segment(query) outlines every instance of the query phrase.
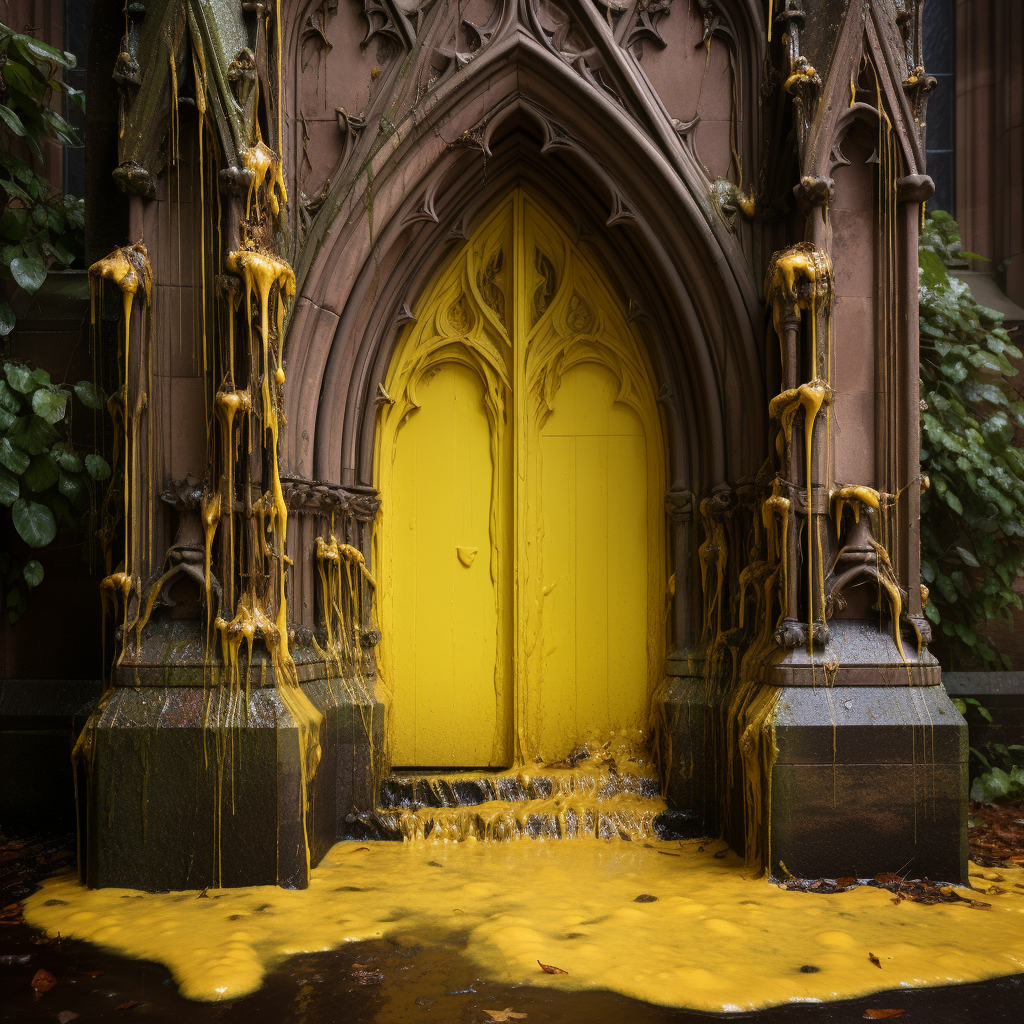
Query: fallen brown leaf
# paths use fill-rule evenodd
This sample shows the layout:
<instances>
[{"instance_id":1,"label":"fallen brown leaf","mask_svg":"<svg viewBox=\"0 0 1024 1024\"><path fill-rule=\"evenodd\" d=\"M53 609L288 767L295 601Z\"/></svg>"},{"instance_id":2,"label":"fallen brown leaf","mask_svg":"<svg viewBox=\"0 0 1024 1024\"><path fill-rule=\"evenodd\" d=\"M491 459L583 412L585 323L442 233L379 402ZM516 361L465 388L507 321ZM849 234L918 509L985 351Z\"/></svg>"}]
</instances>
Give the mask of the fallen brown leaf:
<instances>
[{"instance_id":1,"label":"fallen brown leaf","mask_svg":"<svg viewBox=\"0 0 1024 1024\"><path fill-rule=\"evenodd\" d=\"M369 969L369 965L354 963L351 966L352 969L358 971L364 971Z\"/></svg>"},{"instance_id":2,"label":"fallen brown leaf","mask_svg":"<svg viewBox=\"0 0 1024 1024\"><path fill-rule=\"evenodd\" d=\"M368 986L381 984L385 981L383 972L368 970L352 971L352 977L361 985Z\"/></svg>"},{"instance_id":3,"label":"fallen brown leaf","mask_svg":"<svg viewBox=\"0 0 1024 1024\"><path fill-rule=\"evenodd\" d=\"M543 964L538 959L538 963L544 973L567 975L569 972L553 966Z\"/></svg>"},{"instance_id":4,"label":"fallen brown leaf","mask_svg":"<svg viewBox=\"0 0 1024 1024\"><path fill-rule=\"evenodd\" d=\"M484 1010L489 1016L493 1022L507 1022L514 1019L526 1019L527 1015L524 1013L515 1012L510 1008L506 1008L502 1011Z\"/></svg>"},{"instance_id":5,"label":"fallen brown leaf","mask_svg":"<svg viewBox=\"0 0 1024 1024\"><path fill-rule=\"evenodd\" d=\"M863 1013L863 1018L870 1019L885 1019L900 1016L907 1012L903 1009L893 1008L883 1008L879 1009L868 1009Z\"/></svg>"},{"instance_id":6,"label":"fallen brown leaf","mask_svg":"<svg viewBox=\"0 0 1024 1024\"><path fill-rule=\"evenodd\" d=\"M1024 858L1024 818L1020 807L999 805L989 806L971 802L970 806L969 849L971 860L985 867L1013 866L1021 863ZM989 881L1003 881L1000 877Z\"/></svg>"},{"instance_id":7,"label":"fallen brown leaf","mask_svg":"<svg viewBox=\"0 0 1024 1024\"><path fill-rule=\"evenodd\" d=\"M115 1012L128 1010L138 1006L144 1005L142 1000L130 1000L115 1006Z\"/></svg>"},{"instance_id":8,"label":"fallen brown leaf","mask_svg":"<svg viewBox=\"0 0 1024 1024\"><path fill-rule=\"evenodd\" d=\"M62 1011L57 1018L59 1024L67 1024L74 1019L78 1018L78 1014L72 1011Z\"/></svg>"},{"instance_id":9,"label":"fallen brown leaf","mask_svg":"<svg viewBox=\"0 0 1024 1024\"><path fill-rule=\"evenodd\" d=\"M51 990L57 983L56 978L48 971L44 969L39 969L33 977L31 983L31 987L37 992L42 993Z\"/></svg>"},{"instance_id":10,"label":"fallen brown leaf","mask_svg":"<svg viewBox=\"0 0 1024 1024\"><path fill-rule=\"evenodd\" d=\"M879 959L873 954L869 952L868 955L869 961L881 970L881 964Z\"/></svg>"}]
</instances>

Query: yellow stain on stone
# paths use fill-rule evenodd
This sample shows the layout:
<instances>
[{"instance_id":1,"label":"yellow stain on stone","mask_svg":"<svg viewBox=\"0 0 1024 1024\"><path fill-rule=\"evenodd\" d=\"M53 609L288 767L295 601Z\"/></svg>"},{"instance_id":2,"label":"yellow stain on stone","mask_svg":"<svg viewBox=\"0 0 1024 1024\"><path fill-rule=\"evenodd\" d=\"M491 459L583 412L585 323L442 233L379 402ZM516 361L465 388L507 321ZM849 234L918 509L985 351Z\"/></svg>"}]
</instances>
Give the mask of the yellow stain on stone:
<instances>
[{"instance_id":1,"label":"yellow stain on stone","mask_svg":"<svg viewBox=\"0 0 1024 1024\"><path fill-rule=\"evenodd\" d=\"M878 490L862 485L847 485L833 492L831 498L833 505L837 539L841 536L842 520L846 505L849 504L853 510L855 521L859 522L861 507L876 510L880 509L880 496Z\"/></svg>"},{"instance_id":2,"label":"yellow stain on stone","mask_svg":"<svg viewBox=\"0 0 1024 1024\"><path fill-rule=\"evenodd\" d=\"M390 936L403 941L457 945L490 981L570 990L607 989L647 1002L711 1012L741 1012L785 1003L849 999L892 988L966 983L1021 972L1024 960L1024 869L972 870L972 879L991 908L983 911L963 904L895 904L889 891L864 886L828 897L782 890L765 880L754 880L734 853L718 858L720 843L631 843L585 839L579 841L486 843L340 843L313 872L307 890L285 890L275 886L154 894L118 889L86 890L70 874L50 879L25 902L25 920L50 934L91 941L116 953L163 963L189 999L212 1001L238 999L259 989L266 972L288 955L336 949L345 943ZM566 975L544 975L536 961L564 968ZM656 896L656 901L635 902L639 895Z\"/></svg>"}]
</instances>

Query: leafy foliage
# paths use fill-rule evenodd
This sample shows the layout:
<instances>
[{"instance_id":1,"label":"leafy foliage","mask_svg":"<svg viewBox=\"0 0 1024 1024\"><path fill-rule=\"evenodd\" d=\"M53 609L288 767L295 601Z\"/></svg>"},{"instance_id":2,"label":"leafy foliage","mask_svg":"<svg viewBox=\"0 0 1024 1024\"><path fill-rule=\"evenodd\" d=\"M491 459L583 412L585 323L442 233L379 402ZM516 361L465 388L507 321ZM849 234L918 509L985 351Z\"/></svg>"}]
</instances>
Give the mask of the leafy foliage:
<instances>
[{"instance_id":1,"label":"leafy foliage","mask_svg":"<svg viewBox=\"0 0 1024 1024\"><path fill-rule=\"evenodd\" d=\"M1024 745L1018 744L1007 745L996 743L987 745L986 753L971 747L971 753L987 770L973 779L969 798L979 803L992 804L997 800L1015 801L1024 798Z\"/></svg>"},{"instance_id":2,"label":"leafy foliage","mask_svg":"<svg viewBox=\"0 0 1024 1024\"><path fill-rule=\"evenodd\" d=\"M42 162L42 141L49 140L64 146L78 146L82 143L69 123L50 105L53 97L65 96L83 108L83 94L63 81L63 70L76 66L74 57L28 35L16 33L0 23L0 279L12 281L32 294L39 290L52 266L69 266L84 250L84 201L58 191L18 153L25 152ZM8 301L0 301L0 336L8 335L16 323L16 314Z\"/></svg>"},{"instance_id":3,"label":"leafy foliage","mask_svg":"<svg viewBox=\"0 0 1024 1024\"><path fill-rule=\"evenodd\" d=\"M78 135L56 109L65 98L84 108L83 95L63 81L64 71L75 66L74 56L0 23L0 280L11 282L0 289L0 300L10 297L16 285L31 295L39 290L52 267L68 267L84 253L84 201L60 193L35 167L42 165L44 141L63 146L81 146ZM100 455L79 453L68 439L73 396L88 409L102 409L105 399L91 383L83 381L73 387L53 383L48 372L9 358L0 377L0 504L9 508L14 529L29 548L40 549L54 541L61 523L77 527L93 505L94 481L110 477L110 467ZM0 576L3 580L8 616L13 623L25 609L28 592L43 582L43 566L36 558L23 559L6 552L0 554ZM15 326L17 316L9 301L0 301L0 338L8 336Z\"/></svg>"},{"instance_id":4,"label":"leafy foliage","mask_svg":"<svg viewBox=\"0 0 1024 1024\"><path fill-rule=\"evenodd\" d=\"M952 702L959 712L966 718L971 708L975 709L980 717L991 724L993 721L992 713L975 698L971 697L953 697Z\"/></svg>"},{"instance_id":5,"label":"leafy foliage","mask_svg":"<svg viewBox=\"0 0 1024 1024\"><path fill-rule=\"evenodd\" d=\"M10 507L14 528L29 548L43 548L53 541L61 521L74 528L93 506L94 481L107 479L112 471L101 455L80 453L66 439L65 425L74 398L88 409L102 409L105 397L91 384L83 380L73 387L52 383L48 372L13 361L5 362L0 387L0 504ZM35 558L19 565L6 554L0 556L0 573L6 574L8 619L15 622L26 607L27 593L43 580L43 567Z\"/></svg>"},{"instance_id":6,"label":"leafy foliage","mask_svg":"<svg viewBox=\"0 0 1024 1024\"><path fill-rule=\"evenodd\" d=\"M919 301L921 341L920 361L922 409L921 465L931 484L922 501L922 579L931 591L926 611L954 655L992 667L999 662L1011 667L977 628L983 621L1004 618L1012 625L1012 609L1023 607L1012 583L1024 571L1024 451L1014 443L1018 430L1024 429L1024 403L1008 380L1018 372L1009 359L1022 357L1002 323L1002 315L975 302L966 284L947 273L950 262L971 254L961 252L959 231L951 216L940 211L929 217L921 236Z\"/></svg>"}]
</instances>

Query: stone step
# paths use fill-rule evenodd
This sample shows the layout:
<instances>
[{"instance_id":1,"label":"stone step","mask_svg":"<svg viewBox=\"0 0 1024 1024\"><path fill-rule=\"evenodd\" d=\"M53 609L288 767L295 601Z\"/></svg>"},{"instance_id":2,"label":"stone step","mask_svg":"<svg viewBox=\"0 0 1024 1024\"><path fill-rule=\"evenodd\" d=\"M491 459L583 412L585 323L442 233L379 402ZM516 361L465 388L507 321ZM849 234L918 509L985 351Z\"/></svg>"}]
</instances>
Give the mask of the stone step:
<instances>
[{"instance_id":1,"label":"stone step","mask_svg":"<svg viewBox=\"0 0 1024 1024\"><path fill-rule=\"evenodd\" d=\"M522 838L541 839L576 838L586 836L608 839L636 840L655 837L655 818L667 809L663 800L621 793L597 800L576 796L513 800L493 800L467 806L384 808L376 812L376 817L384 829L405 839L430 839L436 841L505 841Z\"/></svg>"},{"instance_id":2,"label":"stone step","mask_svg":"<svg viewBox=\"0 0 1024 1024\"><path fill-rule=\"evenodd\" d=\"M584 797L600 802L621 795L657 800L661 795L661 781L652 774L614 769L580 771L576 769L543 768L535 771L522 769L491 773L478 772L430 774L395 772L383 780L380 786L378 805L385 809L454 808L476 806L497 802L518 803L555 798Z\"/></svg>"},{"instance_id":3,"label":"stone step","mask_svg":"<svg viewBox=\"0 0 1024 1024\"><path fill-rule=\"evenodd\" d=\"M458 808L396 808L348 814L342 838L354 841L399 841L417 839L459 841L469 838L487 841L501 841L519 838L566 838L586 836L624 840L643 839L653 835L662 841L701 838L707 835L697 813L666 809L660 800L641 810L609 804L581 806L577 803L553 808L551 800L509 802L494 802Z\"/></svg>"}]
</instances>

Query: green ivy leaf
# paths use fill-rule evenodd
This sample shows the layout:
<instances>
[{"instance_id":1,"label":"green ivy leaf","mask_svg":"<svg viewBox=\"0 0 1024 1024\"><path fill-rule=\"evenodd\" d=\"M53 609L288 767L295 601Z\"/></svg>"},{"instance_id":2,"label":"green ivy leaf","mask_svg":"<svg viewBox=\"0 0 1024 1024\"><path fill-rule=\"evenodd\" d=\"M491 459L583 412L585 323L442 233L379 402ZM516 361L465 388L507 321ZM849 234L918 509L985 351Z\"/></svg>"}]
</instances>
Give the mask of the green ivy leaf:
<instances>
[{"instance_id":1,"label":"green ivy leaf","mask_svg":"<svg viewBox=\"0 0 1024 1024\"><path fill-rule=\"evenodd\" d=\"M56 429L45 420L35 414L19 417L15 423L8 431L8 436L19 446L24 450L34 455L40 454L49 449L58 436Z\"/></svg>"},{"instance_id":2,"label":"green ivy leaf","mask_svg":"<svg viewBox=\"0 0 1024 1024\"><path fill-rule=\"evenodd\" d=\"M28 468L22 475L22 480L29 489L36 492L41 492L58 482L59 472L57 464L50 453L33 456Z\"/></svg>"},{"instance_id":3,"label":"green ivy leaf","mask_svg":"<svg viewBox=\"0 0 1024 1024\"><path fill-rule=\"evenodd\" d=\"M85 458L85 464L86 470L91 478L98 481L107 480L111 474L111 468L105 459L101 456L97 454L88 454Z\"/></svg>"},{"instance_id":4,"label":"green ivy leaf","mask_svg":"<svg viewBox=\"0 0 1024 1024\"><path fill-rule=\"evenodd\" d=\"M7 411L17 414L22 411L22 403L5 381L0 380L0 407Z\"/></svg>"},{"instance_id":5,"label":"green ivy leaf","mask_svg":"<svg viewBox=\"0 0 1024 1024\"><path fill-rule=\"evenodd\" d=\"M0 116L11 131L19 137L24 138L27 133L24 125L18 115L5 104L0 104Z\"/></svg>"},{"instance_id":6,"label":"green ivy leaf","mask_svg":"<svg viewBox=\"0 0 1024 1024\"><path fill-rule=\"evenodd\" d=\"M10 265L10 270L15 282L31 294L36 293L45 281L47 274L46 267L42 259L27 256L14 259Z\"/></svg>"},{"instance_id":7,"label":"green ivy leaf","mask_svg":"<svg viewBox=\"0 0 1024 1024\"><path fill-rule=\"evenodd\" d=\"M12 443L9 437L0 437L0 463L18 477L27 470L30 464L30 456Z\"/></svg>"},{"instance_id":8,"label":"green ivy leaf","mask_svg":"<svg viewBox=\"0 0 1024 1024\"><path fill-rule=\"evenodd\" d=\"M5 469L0 469L0 503L9 507L19 497L20 491L19 481L17 477Z\"/></svg>"},{"instance_id":9,"label":"green ivy leaf","mask_svg":"<svg viewBox=\"0 0 1024 1024\"><path fill-rule=\"evenodd\" d=\"M67 473L61 470L59 474L59 490L73 505L82 506L88 499L88 490L79 475Z\"/></svg>"},{"instance_id":10,"label":"green ivy leaf","mask_svg":"<svg viewBox=\"0 0 1024 1024\"><path fill-rule=\"evenodd\" d=\"M944 262L937 254L926 249L922 249L920 256L921 277L928 288L935 288L948 283L948 273Z\"/></svg>"},{"instance_id":11,"label":"green ivy leaf","mask_svg":"<svg viewBox=\"0 0 1024 1024\"><path fill-rule=\"evenodd\" d=\"M6 337L13 330L16 323L16 317L12 308L8 302L0 302L0 337Z\"/></svg>"},{"instance_id":12,"label":"green ivy leaf","mask_svg":"<svg viewBox=\"0 0 1024 1024\"><path fill-rule=\"evenodd\" d=\"M44 568L38 560L33 559L26 563L22 573L25 581L29 588L35 588L43 581L44 575Z\"/></svg>"},{"instance_id":13,"label":"green ivy leaf","mask_svg":"<svg viewBox=\"0 0 1024 1024\"><path fill-rule=\"evenodd\" d=\"M14 503L12 510L12 518L17 532L29 547L38 548L46 546L55 538L57 529L56 521L51 510L44 505L19 497Z\"/></svg>"},{"instance_id":14,"label":"green ivy leaf","mask_svg":"<svg viewBox=\"0 0 1024 1024\"><path fill-rule=\"evenodd\" d=\"M75 452L63 447L59 447L56 452L61 469L73 473L82 473L83 465L81 458Z\"/></svg>"},{"instance_id":15,"label":"green ivy leaf","mask_svg":"<svg viewBox=\"0 0 1024 1024\"><path fill-rule=\"evenodd\" d=\"M22 364L6 363L3 368L8 382L15 391L26 394L33 390L35 386L30 368Z\"/></svg>"},{"instance_id":16,"label":"green ivy leaf","mask_svg":"<svg viewBox=\"0 0 1024 1024\"><path fill-rule=\"evenodd\" d=\"M102 391L89 381L79 381L74 387L75 393L81 402L88 408L99 410L104 408L106 399Z\"/></svg>"},{"instance_id":17,"label":"green ivy leaf","mask_svg":"<svg viewBox=\"0 0 1024 1024\"><path fill-rule=\"evenodd\" d=\"M973 568L977 568L980 564L973 554L965 548L956 545L955 549L964 563Z\"/></svg>"},{"instance_id":18,"label":"green ivy leaf","mask_svg":"<svg viewBox=\"0 0 1024 1024\"><path fill-rule=\"evenodd\" d=\"M32 407L34 412L48 423L55 424L64 418L68 396L67 392L40 387L32 395Z\"/></svg>"}]
</instances>

